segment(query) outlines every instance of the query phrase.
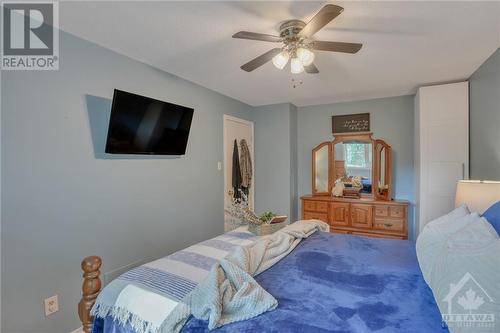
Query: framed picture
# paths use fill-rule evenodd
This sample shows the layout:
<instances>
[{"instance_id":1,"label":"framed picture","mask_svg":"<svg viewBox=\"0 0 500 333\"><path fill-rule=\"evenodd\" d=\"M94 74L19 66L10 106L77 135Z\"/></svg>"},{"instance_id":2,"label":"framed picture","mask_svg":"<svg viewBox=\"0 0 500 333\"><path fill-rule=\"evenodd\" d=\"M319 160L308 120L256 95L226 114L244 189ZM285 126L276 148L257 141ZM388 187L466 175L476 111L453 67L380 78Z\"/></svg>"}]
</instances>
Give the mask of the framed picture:
<instances>
[{"instance_id":1,"label":"framed picture","mask_svg":"<svg viewBox=\"0 0 500 333\"><path fill-rule=\"evenodd\" d=\"M352 114L346 115L332 116L332 134L348 133L365 132L370 132L370 113L361 113L359 114Z\"/></svg>"}]
</instances>

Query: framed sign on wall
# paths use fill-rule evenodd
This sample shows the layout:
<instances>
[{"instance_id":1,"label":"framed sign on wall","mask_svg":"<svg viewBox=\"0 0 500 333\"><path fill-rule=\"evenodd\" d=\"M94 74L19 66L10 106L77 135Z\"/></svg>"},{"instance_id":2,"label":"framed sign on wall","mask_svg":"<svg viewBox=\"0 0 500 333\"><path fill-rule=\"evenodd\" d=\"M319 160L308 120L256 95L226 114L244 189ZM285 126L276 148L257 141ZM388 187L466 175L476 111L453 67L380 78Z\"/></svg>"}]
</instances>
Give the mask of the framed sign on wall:
<instances>
[{"instance_id":1,"label":"framed sign on wall","mask_svg":"<svg viewBox=\"0 0 500 333\"><path fill-rule=\"evenodd\" d=\"M370 132L370 113L361 113L359 114L354 114L344 115L332 116L332 134L348 133L365 132Z\"/></svg>"}]
</instances>

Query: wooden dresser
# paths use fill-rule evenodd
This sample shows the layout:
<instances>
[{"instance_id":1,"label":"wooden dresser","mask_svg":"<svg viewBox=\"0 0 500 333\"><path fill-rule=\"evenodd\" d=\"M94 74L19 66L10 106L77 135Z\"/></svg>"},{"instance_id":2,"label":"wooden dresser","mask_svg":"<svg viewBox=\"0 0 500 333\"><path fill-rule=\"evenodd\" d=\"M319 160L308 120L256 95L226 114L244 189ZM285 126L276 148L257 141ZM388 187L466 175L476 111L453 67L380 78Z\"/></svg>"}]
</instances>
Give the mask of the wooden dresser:
<instances>
[{"instance_id":1,"label":"wooden dresser","mask_svg":"<svg viewBox=\"0 0 500 333\"><path fill-rule=\"evenodd\" d=\"M330 196L301 196L302 204L302 219L319 219L329 224L332 232L375 237L402 239L408 239L408 210L409 202L401 200L379 200L371 198L350 199L348 198L338 198Z\"/></svg>"}]
</instances>

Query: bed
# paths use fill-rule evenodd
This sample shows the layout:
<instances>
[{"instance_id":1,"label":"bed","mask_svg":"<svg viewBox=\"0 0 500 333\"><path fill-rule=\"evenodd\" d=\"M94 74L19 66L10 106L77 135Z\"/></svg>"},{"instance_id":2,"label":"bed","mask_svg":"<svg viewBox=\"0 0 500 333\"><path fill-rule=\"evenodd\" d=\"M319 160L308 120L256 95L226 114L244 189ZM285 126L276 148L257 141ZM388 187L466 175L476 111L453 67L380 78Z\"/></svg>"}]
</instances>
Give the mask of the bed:
<instances>
[{"instance_id":1,"label":"bed","mask_svg":"<svg viewBox=\"0 0 500 333\"><path fill-rule=\"evenodd\" d=\"M247 320L237 322L218 328L213 332L315 332L408 332L448 332L447 328L443 326L441 316L432 292L424 280L415 254L415 243L408 241L370 238L358 236L317 232L308 238L303 240L290 254L269 269L256 276L255 280L279 301L276 309ZM129 324L122 325L109 317L96 319L93 324L93 333L136 333ZM182 329L183 333L195 333L208 332L207 322L191 317ZM91 292L92 287L98 289L95 280L93 285L89 282L87 290ZM87 274L92 273L91 265L87 265ZM88 315L82 306L80 315ZM94 257L94 264L98 263Z\"/></svg>"}]
</instances>

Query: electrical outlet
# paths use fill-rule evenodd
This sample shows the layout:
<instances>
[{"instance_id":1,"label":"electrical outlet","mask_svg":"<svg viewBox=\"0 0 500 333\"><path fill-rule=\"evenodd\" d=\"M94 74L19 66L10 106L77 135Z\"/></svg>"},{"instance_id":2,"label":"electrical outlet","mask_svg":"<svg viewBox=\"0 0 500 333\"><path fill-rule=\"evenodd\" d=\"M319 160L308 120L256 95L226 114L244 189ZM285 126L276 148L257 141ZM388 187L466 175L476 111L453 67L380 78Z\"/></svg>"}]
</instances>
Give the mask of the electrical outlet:
<instances>
[{"instance_id":1,"label":"electrical outlet","mask_svg":"<svg viewBox=\"0 0 500 333\"><path fill-rule=\"evenodd\" d=\"M221 171L222 169L222 162L220 161L218 161L217 166L218 170Z\"/></svg>"},{"instance_id":2,"label":"electrical outlet","mask_svg":"<svg viewBox=\"0 0 500 333\"><path fill-rule=\"evenodd\" d=\"M58 299L58 295L54 295L44 300L45 317L46 316L48 316L58 311L59 309Z\"/></svg>"}]
</instances>

